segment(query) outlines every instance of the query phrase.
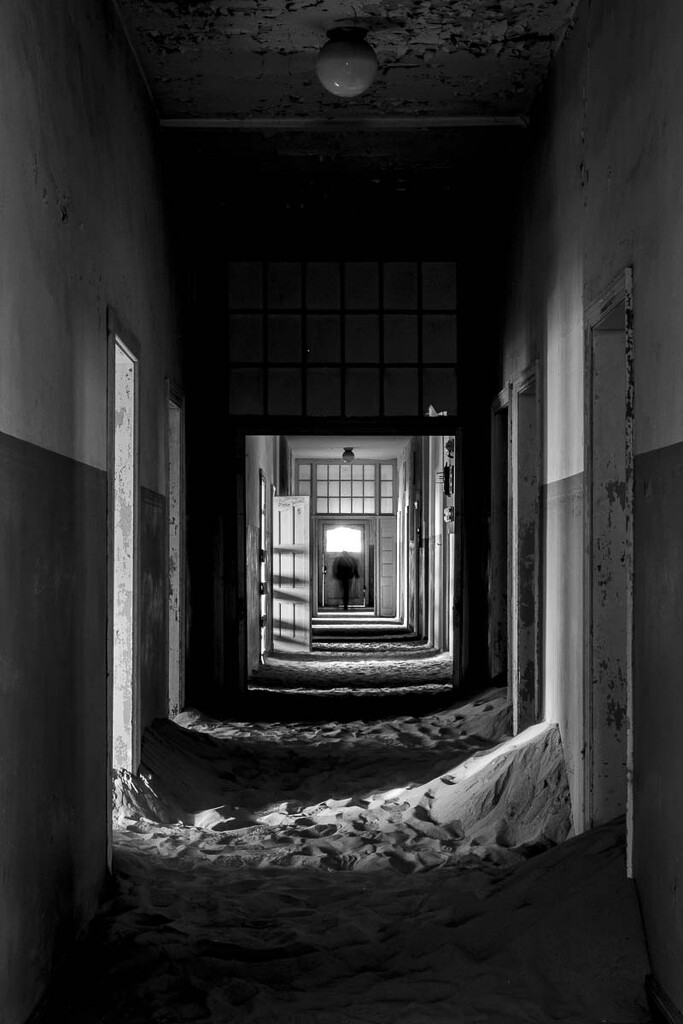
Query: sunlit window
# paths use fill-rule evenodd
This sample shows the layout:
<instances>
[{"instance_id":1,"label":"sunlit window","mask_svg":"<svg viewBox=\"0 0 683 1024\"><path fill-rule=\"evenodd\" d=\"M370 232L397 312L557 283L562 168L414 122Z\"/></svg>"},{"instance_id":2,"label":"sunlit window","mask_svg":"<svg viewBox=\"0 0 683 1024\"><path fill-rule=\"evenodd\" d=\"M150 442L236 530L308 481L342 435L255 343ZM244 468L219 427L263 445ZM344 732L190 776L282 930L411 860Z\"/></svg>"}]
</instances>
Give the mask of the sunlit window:
<instances>
[{"instance_id":1,"label":"sunlit window","mask_svg":"<svg viewBox=\"0 0 683 1024\"><path fill-rule=\"evenodd\" d=\"M361 553L362 532L359 528L340 527L326 531L326 550L328 553L346 551L350 553Z\"/></svg>"}]
</instances>

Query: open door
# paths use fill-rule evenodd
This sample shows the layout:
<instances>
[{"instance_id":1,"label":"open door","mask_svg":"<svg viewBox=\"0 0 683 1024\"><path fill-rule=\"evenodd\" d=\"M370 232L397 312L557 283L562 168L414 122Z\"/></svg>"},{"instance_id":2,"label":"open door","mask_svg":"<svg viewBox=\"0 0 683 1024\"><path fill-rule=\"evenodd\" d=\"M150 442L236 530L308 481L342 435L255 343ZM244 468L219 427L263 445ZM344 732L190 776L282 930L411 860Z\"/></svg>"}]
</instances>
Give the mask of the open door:
<instances>
[{"instance_id":1,"label":"open door","mask_svg":"<svg viewBox=\"0 0 683 1024\"><path fill-rule=\"evenodd\" d=\"M273 500L273 586L272 597L273 619L273 647L276 652L305 653L310 651L311 618L310 529L309 496L275 496Z\"/></svg>"}]
</instances>

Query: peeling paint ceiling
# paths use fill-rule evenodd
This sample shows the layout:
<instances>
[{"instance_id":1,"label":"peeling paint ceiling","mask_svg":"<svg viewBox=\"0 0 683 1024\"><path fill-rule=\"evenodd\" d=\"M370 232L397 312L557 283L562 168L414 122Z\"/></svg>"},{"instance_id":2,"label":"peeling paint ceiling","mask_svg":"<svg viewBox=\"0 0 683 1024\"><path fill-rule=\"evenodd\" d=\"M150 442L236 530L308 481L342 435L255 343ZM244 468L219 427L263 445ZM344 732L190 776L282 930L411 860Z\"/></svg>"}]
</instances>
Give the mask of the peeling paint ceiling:
<instances>
[{"instance_id":1,"label":"peeling paint ceiling","mask_svg":"<svg viewBox=\"0 0 683 1024\"><path fill-rule=\"evenodd\" d=\"M116 0L162 118L320 118L508 116L526 115L555 49L571 19L576 0L348 0L136 0ZM314 74L315 58L330 28L351 23L365 28L379 61L379 76L368 92L353 100L341 100L326 93Z\"/></svg>"}]
</instances>

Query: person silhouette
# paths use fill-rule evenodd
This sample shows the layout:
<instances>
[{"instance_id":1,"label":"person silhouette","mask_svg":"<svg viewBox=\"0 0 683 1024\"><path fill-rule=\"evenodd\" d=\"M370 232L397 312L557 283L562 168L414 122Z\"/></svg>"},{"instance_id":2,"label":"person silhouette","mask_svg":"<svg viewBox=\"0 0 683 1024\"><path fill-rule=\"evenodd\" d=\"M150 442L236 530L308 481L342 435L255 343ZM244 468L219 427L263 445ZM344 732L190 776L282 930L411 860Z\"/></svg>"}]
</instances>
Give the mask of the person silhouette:
<instances>
[{"instance_id":1,"label":"person silhouette","mask_svg":"<svg viewBox=\"0 0 683 1024\"><path fill-rule=\"evenodd\" d=\"M333 567L333 576L341 583L344 610L348 610L349 600L349 594L352 580L359 577L358 566L355 558L348 551L344 551L334 560Z\"/></svg>"}]
</instances>

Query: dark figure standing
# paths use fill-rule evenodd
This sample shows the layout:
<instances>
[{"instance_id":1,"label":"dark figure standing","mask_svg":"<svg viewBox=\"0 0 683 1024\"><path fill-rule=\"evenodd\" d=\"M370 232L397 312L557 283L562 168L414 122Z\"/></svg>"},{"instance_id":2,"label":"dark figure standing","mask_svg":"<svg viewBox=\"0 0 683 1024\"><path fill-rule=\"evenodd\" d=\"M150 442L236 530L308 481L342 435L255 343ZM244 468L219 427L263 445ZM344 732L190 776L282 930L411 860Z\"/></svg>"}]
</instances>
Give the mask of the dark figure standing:
<instances>
[{"instance_id":1,"label":"dark figure standing","mask_svg":"<svg viewBox=\"0 0 683 1024\"><path fill-rule=\"evenodd\" d=\"M348 552L344 551L334 560L333 567L333 576L341 583L344 610L348 610L349 600L349 593L352 579L359 577L357 562Z\"/></svg>"}]
</instances>

